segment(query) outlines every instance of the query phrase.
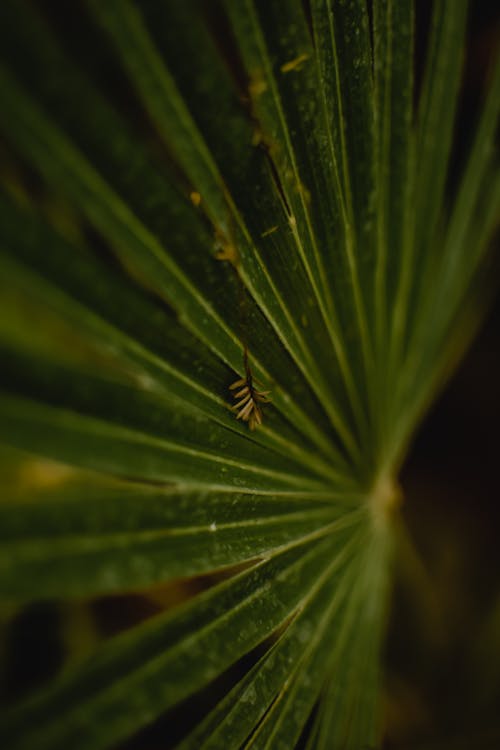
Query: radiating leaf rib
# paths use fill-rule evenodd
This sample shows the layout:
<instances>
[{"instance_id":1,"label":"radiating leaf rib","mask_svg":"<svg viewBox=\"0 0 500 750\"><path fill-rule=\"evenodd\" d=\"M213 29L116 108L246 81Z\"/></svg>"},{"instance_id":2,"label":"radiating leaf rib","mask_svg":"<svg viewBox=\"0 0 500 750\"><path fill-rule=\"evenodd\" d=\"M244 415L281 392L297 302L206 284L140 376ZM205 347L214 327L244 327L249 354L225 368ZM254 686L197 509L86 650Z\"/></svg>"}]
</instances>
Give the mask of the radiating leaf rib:
<instances>
[{"instance_id":1,"label":"radiating leaf rib","mask_svg":"<svg viewBox=\"0 0 500 750\"><path fill-rule=\"evenodd\" d=\"M415 351L408 359L401 378L400 389L404 399L404 417L401 410L399 429L394 431L394 442L400 445L400 455L404 455L405 446L416 426L429 406L433 397L444 385L477 333L493 300L495 291L490 280L486 279L484 273L472 277L462 290L463 296L458 298L454 309L443 309L440 324L436 325L427 343L425 357L418 357ZM484 192L479 211L470 228L470 245L482 255L490 246L493 234L498 227L498 221L500 201L500 172L486 180L488 187ZM431 304L431 310L426 310L427 321L433 321ZM442 298L436 289L436 307ZM477 275L477 264L475 270Z\"/></svg>"},{"instance_id":2,"label":"radiating leaf rib","mask_svg":"<svg viewBox=\"0 0 500 750\"><path fill-rule=\"evenodd\" d=\"M22 290L32 298L38 293L41 303L49 304L76 327L83 330L104 347L138 364L150 380L150 386L164 391L167 398L177 397L234 430L247 435L247 428L237 421L229 410L227 385L235 378L233 372L178 323L168 311L149 300L128 279L120 279L116 270L111 271L103 264L64 241L40 222L11 204L0 201L0 217L4 231L5 250L9 255L2 261L12 283L17 279ZM270 406L266 411L265 428L250 437L288 455L292 454L307 466L316 466L321 473L335 478L339 474L319 456L312 445ZM274 358L279 359L281 353L279 349ZM25 269L24 262L35 272ZM42 245L45 254L39 253Z\"/></svg>"},{"instance_id":3,"label":"radiating leaf rib","mask_svg":"<svg viewBox=\"0 0 500 750\"><path fill-rule=\"evenodd\" d=\"M338 180L341 193L341 206L345 235L346 269L334 287L335 298L348 297L341 287L347 286L352 301L342 303L344 317L356 322L357 337L351 336L349 343L349 359L358 379L358 388L364 395L365 409L368 413L373 410L373 378L369 374L373 369L373 332L369 331L368 313L373 320L373 295L369 287L373 264L371 251L374 198L374 140L371 68L371 45L369 35L367 11L364 2L344 3L328 3L323 0L314 0L311 4L312 19L319 73L318 86L321 93L329 151L329 160L336 165L331 177ZM342 266L342 257L335 259L334 281ZM369 431L374 417L369 413L365 418L370 427L364 427Z\"/></svg>"},{"instance_id":4,"label":"radiating leaf rib","mask_svg":"<svg viewBox=\"0 0 500 750\"><path fill-rule=\"evenodd\" d=\"M154 394L54 365L39 358L35 361L13 349L3 351L4 365L0 374L0 385L4 386L0 407L3 418L0 428L3 439L10 444L78 465L156 481L185 481L192 484L201 483L221 487L230 486L250 489L255 479L254 489L272 489L295 486L304 489L311 486L326 488L324 481L289 460L206 418L191 411L158 399ZM32 412L31 429L29 416L30 408Z\"/></svg>"},{"instance_id":5,"label":"radiating leaf rib","mask_svg":"<svg viewBox=\"0 0 500 750\"><path fill-rule=\"evenodd\" d=\"M414 15L412 0L397 2L393 0L377 0L374 4L374 55L377 139L378 146L377 161L378 200L377 205L377 264L375 276L375 293L379 346L387 341L387 315L390 310L407 230L406 224L409 218L409 143L412 129L414 51L413 47Z\"/></svg>"},{"instance_id":6,"label":"radiating leaf rib","mask_svg":"<svg viewBox=\"0 0 500 750\"><path fill-rule=\"evenodd\" d=\"M361 627L354 619L350 624L351 633L344 645L343 659L333 666L329 689L324 696L325 711L323 715L323 725L317 746L318 750L328 750L332 745L352 750L362 747L376 747L380 743L378 721L378 698L380 687L380 678L377 661L380 648L381 635L378 629L370 631ZM337 716L337 722L332 722L332 715Z\"/></svg>"},{"instance_id":7,"label":"radiating leaf rib","mask_svg":"<svg viewBox=\"0 0 500 750\"><path fill-rule=\"evenodd\" d=\"M116 247L123 256L131 260L154 288L166 295L173 305L181 306L185 323L191 327L203 341L207 338L202 331L203 321L210 321L218 332L217 341L210 341L211 346L222 354L222 358L235 364L239 361L241 351L233 335L204 296L198 292L187 277L173 262L154 235L145 227L129 208L72 145L61 131L42 114L22 92L6 71L2 71L0 83L5 100L9 102L10 112L10 122L4 124L19 147L31 157L48 178L56 181L63 180L68 192Z\"/></svg>"},{"instance_id":8,"label":"radiating leaf rib","mask_svg":"<svg viewBox=\"0 0 500 750\"><path fill-rule=\"evenodd\" d=\"M108 238L117 251L128 263L132 261L153 287L166 296L173 305L180 308L181 321L195 332L236 369L241 366L241 345L237 341L233 328L238 328L238 321L233 319L240 303L236 302L229 314L230 326L210 306L215 301L222 302L226 296L210 294L210 305L171 260L157 240L138 220L102 180L92 167L75 150L63 134L25 98L22 107L13 105L9 120L5 124L8 129L13 128L16 113L25 124L17 123L11 135L36 161L40 161L40 167L49 180L63 181L67 193L72 185L72 196ZM319 443L325 452L331 452L331 446L318 427L322 420L321 416L313 420L300 410L299 402L276 389L274 402L282 402L283 411L291 414L303 430ZM208 238L203 232L193 239L186 237L185 226L191 225L185 216L182 239L178 236L175 241L183 244L182 257L186 257L185 248L191 242L200 244L201 259L206 251ZM212 314L216 316L218 323L225 330L221 339L209 325ZM212 259L208 273L198 275L198 279L210 279L220 265ZM24 96L16 87L10 90L18 106ZM216 284L225 286L231 278L223 275ZM257 373L266 378L266 370L257 364ZM168 213L168 202L165 194L162 199L165 205L164 213ZM37 140L43 132L45 139L41 144ZM96 111L97 103L92 98L92 109ZM32 132L33 124L37 122L37 133ZM117 125L112 132L116 142ZM178 197L171 196L177 207ZM146 181L154 176L148 173ZM176 274L180 283L180 289L176 280ZM196 318L198 324L191 325ZM101 117L106 114L99 110ZM9 89L14 85L9 81Z\"/></svg>"},{"instance_id":9,"label":"radiating leaf rib","mask_svg":"<svg viewBox=\"0 0 500 750\"><path fill-rule=\"evenodd\" d=\"M325 748L344 747L355 750L374 740L376 729L376 708L377 654L380 647L383 616L387 599L387 576L391 542L385 530L381 529L360 545L365 553L354 561L348 572L350 579L350 592L341 615L336 615L335 639L329 644L328 633L332 628L331 622L322 647L325 651L310 651L296 677L287 687L281 699L276 702L247 747L272 749L290 747L297 739L318 697L322 682L328 678L334 686L334 692L342 701L342 708L335 710L331 699L325 694L322 699L325 710L320 710L314 732L319 743L323 723L332 724L324 734ZM342 722L349 721L353 711L359 708L357 689L371 702L346 729ZM371 682L366 679L365 669L369 669ZM349 685L354 691L346 690Z\"/></svg>"},{"instance_id":10,"label":"radiating leaf rib","mask_svg":"<svg viewBox=\"0 0 500 750\"><path fill-rule=\"evenodd\" d=\"M215 224L224 228L228 233L228 206L220 173L202 136L196 126L186 103L180 94L174 78L165 66L146 29L139 7L126 0L110 0L104 4L95 0L86 0L94 16L110 35L126 68L154 122L184 169L192 184L198 190L204 206Z\"/></svg>"},{"instance_id":11,"label":"radiating leaf rib","mask_svg":"<svg viewBox=\"0 0 500 750\"><path fill-rule=\"evenodd\" d=\"M349 634L343 645L343 653L338 655L338 661L332 665L331 676L322 699L324 709L319 717L317 750L328 750L332 747L341 747L350 750L366 747L376 747L379 743L377 721L378 674L374 668L376 664L372 654L379 652L380 636L378 632L368 632L361 627L359 621L352 619L349 623ZM369 703L363 706L361 702L367 699ZM332 723L332 716L336 717L336 721Z\"/></svg>"},{"instance_id":12,"label":"radiating leaf rib","mask_svg":"<svg viewBox=\"0 0 500 750\"><path fill-rule=\"evenodd\" d=\"M377 258L374 279L374 298L376 321L376 334L380 379L376 387L377 399L375 418L379 434L377 440L382 455L390 426L387 422L394 385L386 375L395 365L382 366L392 355L393 338L399 330L399 312L395 298L399 278L405 271L403 265L408 253L408 245L411 241L412 182L411 159L412 147L414 36L414 9L412 0L377 0L373 7L374 62L377 142Z\"/></svg>"},{"instance_id":13,"label":"radiating leaf rib","mask_svg":"<svg viewBox=\"0 0 500 750\"><path fill-rule=\"evenodd\" d=\"M281 634L265 654L245 675L237 684L216 706L208 715L178 746L175 750L214 750L223 745L230 750L241 747L243 741L266 709L267 703L271 698L267 695L267 691L273 692L275 672L269 674L269 681L264 681L263 687L266 692L256 695L255 683L263 672L267 676L263 668L268 663L272 663L275 655L280 646L283 637ZM288 625L285 632L289 632L291 625Z\"/></svg>"},{"instance_id":14,"label":"radiating leaf rib","mask_svg":"<svg viewBox=\"0 0 500 750\"><path fill-rule=\"evenodd\" d=\"M294 236L306 270L311 279L317 302L322 310L326 324L330 327L334 321L328 321L324 313L325 297L328 292L316 237L312 229L308 193L314 186L303 183L300 178L296 149L305 145L302 130L306 131L310 123L308 119L300 121L293 105L286 110L289 103L284 91L287 82L293 82L297 75L302 83L306 81L302 72L309 67L312 56L311 40L304 29L300 6L292 3L281 9L280 27L281 37L276 36L275 58L272 59L269 51L276 11L272 3L260 6L247 2L233 12L236 32L239 36L249 77L253 71L262 70L266 90L254 97L254 106L264 128L264 136L271 140L268 145L282 183L282 188L293 217ZM304 232L308 236L309 242L306 250L303 237ZM304 148L304 171L306 171L307 153ZM300 99L300 86L295 86L295 93ZM290 169L290 174L286 174L286 166ZM249 42L244 40L245 35L249 36ZM274 127L269 128L272 119ZM273 138L280 142L272 143ZM276 73L278 66L281 74ZM291 132L292 127L295 143Z\"/></svg>"},{"instance_id":15,"label":"radiating leaf rib","mask_svg":"<svg viewBox=\"0 0 500 750\"><path fill-rule=\"evenodd\" d=\"M339 506L330 500L300 495L258 495L173 488L169 490L95 492L90 496L87 488L80 494L70 490L68 500L64 489L44 495L26 505L3 503L0 507L0 593L8 600L24 600L66 596L79 596L108 591L133 589L173 577L196 575L268 554L325 527L333 534L335 522L339 530L352 524L351 513L358 514L344 502Z\"/></svg>"},{"instance_id":16,"label":"radiating leaf rib","mask_svg":"<svg viewBox=\"0 0 500 750\"><path fill-rule=\"evenodd\" d=\"M315 124L313 131L319 130L317 146L321 154L319 162L326 165L325 170L329 190L320 190L322 209L328 203L333 214L334 205L338 215L338 223L332 232L332 223L328 228L333 235L329 238L332 245L331 256L325 261L330 275L329 280L335 300L339 300L339 314L344 329L348 318L356 321L361 345L361 360L355 358L356 345L353 335L345 340L350 349L349 357L352 361L353 370L367 368L372 356L366 317L366 302L363 298L359 273L363 271L364 260L356 251L356 230L353 214L348 162L349 156L346 140L346 121L343 110L340 75L342 70L353 78L358 75L352 65L353 60L358 58L354 56L340 60L335 35L331 6L323 0L312 0L311 9L314 50L317 62L316 69L316 82L324 124L322 129ZM328 234L321 240L328 246ZM368 51L369 43L362 53ZM356 25L358 37L360 27Z\"/></svg>"},{"instance_id":17,"label":"radiating leaf rib","mask_svg":"<svg viewBox=\"0 0 500 750\"><path fill-rule=\"evenodd\" d=\"M72 190L75 201L83 208L88 210L88 215L104 233L122 257L136 265L140 272L162 296L166 296L168 300L179 312L181 323L191 330L226 362L241 372L242 352L235 334L213 309L206 299L174 264L154 236L130 213L128 208L114 195L88 163L77 153L63 135L40 114L26 98L20 108L21 96L19 89L13 89L8 83L17 105L12 104L10 128L16 122L14 138L23 140L21 147L26 148L33 159L41 161L41 168L49 179L63 180L68 192ZM301 428L306 430L327 452L331 452L332 446L314 423L300 409L297 402L283 394L283 410L294 415ZM256 373L265 378L267 370L256 366ZM276 388L275 401L279 403L280 391ZM46 140L37 141L42 133L46 136ZM36 121L36 133L30 131Z\"/></svg>"},{"instance_id":18,"label":"radiating leaf rib","mask_svg":"<svg viewBox=\"0 0 500 750\"><path fill-rule=\"evenodd\" d=\"M362 532L351 530L349 537L337 533L331 543L336 545L331 561L304 597L296 615L274 645L206 718L179 746L179 750L194 750L198 748L209 750L225 747L229 750L240 748L245 740L249 737L285 685L301 670L305 652L315 649L332 619L332 612L338 609L346 592L346 578L351 582L349 572L356 546L362 539ZM333 633L329 632L329 638L334 639Z\"/></svg>"},{"instance_id":19,"label":"radiating leaf rib","mask_svg":"<svg viewBox=\"0 0 500 750\"><path fill-rule=\"evenodd\" d=\"M349 588L355 587L355 576L357 568L357 561L355 557L346 568L325 602L321 613L309 639L304 643L300 654L296 659L292 669L265 716L245 745L245 750L275 749L283 750L288 747L295 747L319 694L322 683L331 665L331 653L336 650L338 634L343 628L343 621L349 601Z\"/></svg>"},{"instance_id":20,"label":"radiating leaf rib","mask_svg":"<svg viewBox=\"0 0 500 750\"><path fill-rule=\"evenodd\" d=\"M414 323L413 343L400 377L398 390L404 400L400 407L400 425L393 437L393 442L405 443L433 395L443 383L445 375L450 372L450 364L459 360L485 312L484 305L476 301L475 310L471 310L468 300L472 292L480 264L490 246L492 235L498 225L500 205L500 171L494 145L494 140L500 106L500 63L497 61L475 136L459 193L453 206L448 225L439 238L439 246L435 248L436 259L433 278L428 278L425 296L420 305L420 318Z\"/></svg>"},{"instance_id":21,"label":"radiating leaf rib","mask_svg":"<svg viewBox=\"0 0 500 750\"><path fill-rule=\"evenodd\" d=\"M33 742L41 750L63 746L69 742L76 750L105 748L134 732L195 691L202 688L270 634L290 617L331 556L331 539L311 542L285 552L206 592L171 614L160 616L107 643L87 662L65 674L50 687L4 718L1 728L11 750L33 747ZM228 632L239 635L228 639Z\"/></svg>"},{"instance_id":22,"label":"radiating leaf rib","mask_svg":"<svg viewBox=\"0 0 500 750\"><path fill-rule=\"evenodd\" d=\"M392 545L391 534L381 527L374 531L365 547L363 558L360 562L358 578L348 602L340 631L329 664L329 673L322 698L323 708L316 719L318 740L317 750L326 750L332 747L344 747L349 750L378 744L377 712L379 669L378 655L380 651L384 620L388 597L388 579ZM364 709L360 711L360 701L365 701Z\"/></svg>"},{"instance_id":23,"label":"radiating leaf rib","mask_svg":"<svg viewBox=\"0 0 500 750\"><path fill-rule=\"evenodd\" d=\"M444 0L434 5L427 54L426 70L419 103L417 148L418 156L417 195L417 249L427 248L432 237L442 203L443 192L451 146L461 68L463 60L463 43L468 2L464 0L453 1Z\"/></svg>"},{"instance_id":24,"label":"radiating leaf rib","mask_svg":"<svg viewBox=\"0 0 500 750\"><path fill-rule=\"evenodd\" d=\"M84 468L113 473L118 476L163 483L175 481L188 481L194 487L200 486L211 487L215 489L234 488L251 491L281 489L300 486L311 488L311 481L278 472L271 469L257 469L253 466L243 467L236 459L229 461L199 449L182 447L175 443L86 416L77 415L73 412L44 405L9 395L0 397L0 410L3 422L0 433L3 441L10 445Z\"/></svg>"},{"instance_id":25,"label":"radiating leaf rib","mask_svg":"<svg viewBox=\"0 0 500 750\"><path fill-rule=\"evenodd\" d=\"M423 358L418 358L414 352L412 360L408 359L406 371L402 372L399 393L400 411L392 429L392 441L389 453L389 463L396 467L401 466L404 460L416 429L439 392L443 389L478 333L493 303L496 288L493 280L487 277L484 268L482 272L467 291L467 297L454 316L438 350L434 344L433 349L434 359L430 352ZM492 239L491 234L498 222L498 206L500 202L500 175L489 198L489 209L495 206L494 213L489 213L488 232L480 232L484 229L483 218L477 225L475 239L486 245ZM410 366L413 360L414 367Z\"/></svg>"},{"instance_id":26,"label":"radiating leaf rib","mask_svg":"<svg viewBox=\"0 0 500 750\"><path fill-rule=\"evenodd\" d=\"M300 258L312 288L313 293L330 339L330 348L336 360L341 384L347 390L349 407L354 408L358 421L362 420L358 391L355 386L345 352L340 327L332 309L326 309L321 287L324 283L323 263L319 257L317 244L318 240L314 233L306 193L308 186L302 184L300 171L298 167L298 155L294 149L300 146L293 143L289 128L293 124L296 137L305 125L302 121L308 114L302 111L302 119L294 119L294 109L285 112L285 102L291 104L292 98L283 99L280 93L280 83L284 73L277 70L278 64L271 60L265 34L275 27L272 20L276 11L271 4L265 10L255 7L251 1L237 4L227 3L227 10L236 33L250 81L257 76L261 76L266 89L253 100L254 109L263 126L263 138L267 141L272 160L276 162L287 204L292 212L290 220ZM341 415L334 411L335 395L328 395L328 383L324 383L325 407L332 421L346 440L346 433L339 419ZM294 23L286 17L279 22L289 31L283 36L295 43L294 31L301 28L301 22ZM308 150L302 143L302 161L307 164ZM306 51L298 55L297 60L305 59L311 55ZM330 365L329 379L335 373ZM279 7L287 14L291 9ZM263 28L266 17L268 21L267 29ZM355 448L350 441L351 451ZM313 103L309 96L309 106ZM300 96L298 87L296 93Z\"/></svg>"},{"instance_id":27,"label":"radiating leaf rib","mask_svg":"<svg viewBox=\"0 0 500 750\"><path fill-rule=\"evenodd\" d=\"M374 272L373 241L375 198L375 183L374 112L372 70L372 53L366 4L361 0L350 3L336 2L328 3L323 0L312 0L312 16L324 92L329 105L329 136L338 158L338 169L344 197L349 242L356 245L347 251L353 255L349 260L359 330L362 336L367 335L365 315L372 315L373 294L370 288ZM363 345L365 357L370 357L367 342Z\"/></svg>"},{"instance_id":28,"label":"radiating leaf rib","mask_svg":"<svg viewBox=\"0 0 500 750\"><path fill-rule=\"evenodd\" d=\"M11 277L18 281L19 290L35 295L37 290L40 301L69 317L73 325L101 340L103 345L143 366L166 390L170 390L213 416L217 414L216 403L221 401L220 392L234 373L187 331L181 328L170 311L147 297L139 288L116 269L111 269L80 247L68 243L31 214L19 210L12 203L0 201L0 218L3 230L2 262L7 263Z\"/></svg>"},{"instance_id":29,"label":"radiating leaf rib","mask_svg":"<svg viewBox=\"0 0 500 750\"><path fill-rule=\"evenodd\" d=\"M476 271L478 263L488 246L485 242L474 242L475 233L470 232L471 224L478 209L478 201L484 198L484 184L487 179L488 189L494 185L495 178L488 180L490 171L498 177L500 171L498 147L495 143L500 111L500 59L498 59L494 69L464 174L459 184L460 185L446 233L442 264L442 294L447 300L449 308L453 310ZM496 203L497 215L500 216L500 204ZM495 204L492 209L495 213ZM485 224L490 224L486 219Z\"/></svg>"},{"instance_id":30,"label":"radiating leaf rib","mask_svg":"<svg viewBox=\"0 0 500 750\"><path fill-rule=\"evenodd\" d=\"M432 280L439 262L436 244L440 213L443 208L444 189L452 143L458 92L463 58L464 36L468 2L464 0L445 0L434 4L425 74L418 109L416 143L416 163L414 244L411 259L405 258L413 272L402 276L403 289L398 293L406 298L407 324L412 329L407 334L403 332L404 346L408 351L412 348L413 338L421 308L427 298L426 287Z\"/></svg>"},{"instance_id":31,"label":"radiating leaf rib","mask_svg":"<svg viewBox=\"0 0 500 750\"><path fill-rule=\"evenodd\" d=\"M467 0L454 3L445 0L434 5L428 44L426 64L418 108L414 149L410 142L410 174L414 174L414 188L407 241L403 247L404 253L396 293L392 348L392 366L400 374L390 405L392 413L389 423L399 422L398 414L404 412L409 395L405 382L407 376L411 381L416 361L421 364L421 337L423 325L428 322L426 312L430 298L435 294L441 295L439 270L442 256L444 191L452 140L463 53L466 15L468 4ZM425 377L412 382L411 389L426 390ZM412 402L421 400L413 391Z\"/></svg>"},{"instance_id":32,"label":"radiating leaf rib","mask_svg":"<svg viewBox=\"0 0 500 750\"><path fill-rule=\"evenodd\" d=\"M285 6L281 3L271 2L266 4L248 3L246 17L239 7L234 16L241 15L244 25L241 36L247 32L254 37L252 46L245 41L242 47L249 76L255 71L262 70L264 77L262 81L268 88L254 97L254 109L260 119L271 157L276 166L283 191L293 218L294 236L306 270L310 275L316 297L327 326L345 378L347 367L343 360L345 343L331 284L332 244L328 233L338 233L337 245L341 246L343 240L338 213L338 196L333 178L335 173L330 164L324 161L320 142L325 136L325 124L317 100L316 89L318 82L312 44L300 3L290 2ZM318 196L314 202L311 195Z\"/></svg>"},{"instance_id":33,"label":"radiating leaf rib","mask_svg":"<svg viewBox=\"0 0 500 750\"><path fill-rule=\"evenodd\" d=\"M310 295L300 274L289 274L286 264L280 263L273 272L272 255L264 256L257 246L267 227L262 214L261 228L256 237L251 237L245 215L235 201L234 177L224 190L231 216L230 223L219 212L215 229L232 241L239 256L236 267L243 281L266 314L280 337L306 376L315 375L310 381L313 388L320 396L343 440L353 449L351 434L342 417L342 410L329 404L338 397L335 391L328 393L328 385L320 371L321 357L314 356L314 341L300 330L296 322L305 314L312 318L316 315L314 308L308 305L304 314L304 303ZM130 4L122 3L108 4L92 3L92 8L111 33L125 66L132 77L139 93L152 115L165 141L182 137L187 128L196 144L202 139L196 124L191 118L181 117L166 104L167 100L180 98L169 72L156 51L136 10ZM251 144L251 123L234 113L232 125L241 148L236 163L242 162L242 155L249 153L250 167L255 173L253 151L261 161L263 157ZM192 164L201 160L200 169L217 170L205 146L201 151L194 153L178 152L181 164L191 179L196 180L198 172ZM255 178L262 182L258 169L256 174L241 174L247 193ZM260 189L259 201L271 198L269 180ZM204 56L211 54L210 43L199 29ZM274 198L270 219L276 221L282 212ZM192 7L193 17L189 24L191 36L195 32L197 11ZM315 337L319 337L322 327L311 320L310 327ZM203 182L194 184L202 197L210 187ZM224 164L226 178L231 176L226 173L235 167L229 162ZM209 211L213 216L211 197L207 195ZM231 239L231 224L234 220L236 233ZM169 25L168 21L162 24L167 32ZM254 204L252 222L258 207ZM184 52L188 66L190 57ZM217 81L219 89L224 79ZM207 100L207 108L214 105ZM290 255L289 241L286 255ZM242 123L236 131L236 122ZM286 218L283 213L282 220L286 225ZM222 176L218 180L222 189Z\"/></svg>"}]
</instances>

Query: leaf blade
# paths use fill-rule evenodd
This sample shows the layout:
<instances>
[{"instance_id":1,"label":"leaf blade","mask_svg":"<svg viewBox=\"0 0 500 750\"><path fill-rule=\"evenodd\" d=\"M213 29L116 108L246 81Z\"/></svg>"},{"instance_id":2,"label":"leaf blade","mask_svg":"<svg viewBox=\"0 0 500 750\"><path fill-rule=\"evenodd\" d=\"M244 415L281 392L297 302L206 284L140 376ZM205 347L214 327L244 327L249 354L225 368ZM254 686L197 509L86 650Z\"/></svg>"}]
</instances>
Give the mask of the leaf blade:
<instances>
[{"instance_id":1,"label":"leaf blade","mask_svg":"<svg viewBox=\"0 0 500 750\"><path fill-rule=\"evenodd\" d=\"M79 670L60 678L60 682L27 704L22 713L12 712L3 728L13 750L29 747L35 735L40 749L61 745L71 737L76 748L105 747L150 721L161 711L178 702L193 690L194 681L200 688L268 634L285 619L297 604L301 595L323 564L330 545L328 541L322 545L307 546L302 550L291 550L201 595L174 615L160 617L103 647L99 655ZM240 637L228 642L226 635L229 622ZM302 568L300 591L294 571ZM273 581L271 593L265 596L266 584ZM223 639L214 641L218 629L222 628ZM266 618L259 617L259 611L266 611ZM214 606L218 616L213 622ZM199 660L200 653L205 653L205 659ZM251 609L254 616L247 617Z\"/></svg>"},{"instance_id":2,"label":"leaf blade","mask_svg":"<svg viewBox=\"0 0 500 750\"><path fill-rule=\"evenodd\" d=\"M71 487L69 500L64 489L35 499L19 508L19 504L3 503L0 507L2 549L0 553L0 591L5 599L17 601L53 597L77 597L104 592L135 589L171 578L197 575L266 556L311 534L331 533L333 523L341 526L351 523L346 502L341 502L339 509L329 496L321 499L314 495L306 498L301 494L257 495L172 488L161 493L155 490L96 492L90 498L86 486L81 493Z\"/></svg>"}]
</instances>

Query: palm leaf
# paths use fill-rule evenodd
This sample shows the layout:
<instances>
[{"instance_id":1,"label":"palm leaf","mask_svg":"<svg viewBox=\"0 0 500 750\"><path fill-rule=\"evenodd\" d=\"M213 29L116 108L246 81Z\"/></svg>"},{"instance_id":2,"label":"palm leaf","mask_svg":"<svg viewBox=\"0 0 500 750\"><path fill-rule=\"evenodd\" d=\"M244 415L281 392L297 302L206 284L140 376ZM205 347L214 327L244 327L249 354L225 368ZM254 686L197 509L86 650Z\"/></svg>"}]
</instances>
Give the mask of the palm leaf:
<instances>
[{"instance_id":1,"label":"palm leaf","mask_svg":"<svg viewBox=\"0 0 500 750\"><path fill-rule=\"evenodd\" d=\"M17 486L9 481L0 506L0 588L8 614L31 602L55 600L74 607L103 595L137 592L157 602L159 585L214 573L209 589L93 646L94 651L9 708L0 724L8 748L114 747L219 683L225 688L215 701L208 700L196 726L177 727L163 742L184 748L365 748L380 740L380 654L388 603L399 468L415 427L473 334L481 316L476 293L500 206L500 176L494 140L500 102L500 64L493 71L457 191L447 188L468 12L466 0L435 0L421 90L414 84L415 10L413 1L273 0L165 3L154 0L75 3L69 12L54 4L6 0L0 5L0 130L9 149L2 161L0 211L2 229L0 438L16 457ZM271 393L255 431L233 409L237 390L254 410L259 391ZM68 469L45 462L44 482L33 472L36 461L51 459Z\"/></svg>"}]
</instances>

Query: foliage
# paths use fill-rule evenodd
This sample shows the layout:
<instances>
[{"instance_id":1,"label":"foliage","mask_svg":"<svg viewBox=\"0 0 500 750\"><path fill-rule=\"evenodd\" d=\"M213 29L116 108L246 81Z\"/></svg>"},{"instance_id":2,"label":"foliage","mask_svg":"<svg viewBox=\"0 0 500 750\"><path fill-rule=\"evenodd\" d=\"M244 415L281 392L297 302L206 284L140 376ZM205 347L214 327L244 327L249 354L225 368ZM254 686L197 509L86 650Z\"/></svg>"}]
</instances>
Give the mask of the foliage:
<instances>
[{"instance_id":1,"label":"foliage","mask_svg":"<svg viewBox=\"0 0 500 750\"><path fill-rule=\"evenodd\" d=\"M2 182L0 439L20 452L6 453L5 495L0 506L0 586L9 615L31 602L56 600L71 608L98 596L138 591L157 596L165 581L216 574L199 593L102 642L6 712L1 728L9 748L103 748L116 745L209 686L223 685L195 728L179 736L180 748L292 748L301 740L309 750L376 747L380 734L378 699L380 661L397 516L397 474L415 427L473 334L484 306L477 304L500 201L500 174L493 144L500 102L500 65L492 71L472 143L456 184L449 177L467 14L466 0L435 0L422 71L414 72L415 20L412 0L342 0L140 1L113 0L63 4L3 0L0 5L1 69ZM248 394L268 390L270 403L261 403L262 426L237 418L230 386L240 378Z\"/></svg>"}]
</instances>

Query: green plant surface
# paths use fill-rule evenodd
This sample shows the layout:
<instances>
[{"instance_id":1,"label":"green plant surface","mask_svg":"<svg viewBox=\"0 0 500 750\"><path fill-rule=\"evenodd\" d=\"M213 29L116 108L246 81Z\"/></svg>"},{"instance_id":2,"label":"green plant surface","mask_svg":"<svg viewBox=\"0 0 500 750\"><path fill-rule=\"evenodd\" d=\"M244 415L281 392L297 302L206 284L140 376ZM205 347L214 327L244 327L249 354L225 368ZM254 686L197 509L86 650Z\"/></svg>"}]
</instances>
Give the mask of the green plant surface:
<instances>
[{"instance_id":1,"label":"green plant surface","mask_svg":"<svg viewBox=\"0 0 500 750\"><path fill-rule=\"evenodd\" d=\"M213 750L370 750L380 745L383 729L380 706L381 654L389 603L394 553L400 532L398 474L415 429L471 340L487 307L489 250L500 210L500 172L495 140L500 104L500 62L490 65L469 149L454 182L450 176L466 42L467 0L434 0L422 72L415 68L417 3L412 0L182 0L80 0L69 7L52 1L3 0L0 4L0 265L0 442L4 491L0 503L0 587L5 654L11 621L30 604L53 602L64 612L82 612L82 634L93 602L104 596L140 595L158 605L152 615L104 639L87 627L87 650L1 712L0 736L8 750L120 747L161 717L171 716L174 727L161 746ZM219 685L195 726L175 726L177 710ZM162 587L171 582L181 591L176 602L162 602ZM245 390L253 398L245 415L234 406Z\"/></svg>"}]
</instances>

